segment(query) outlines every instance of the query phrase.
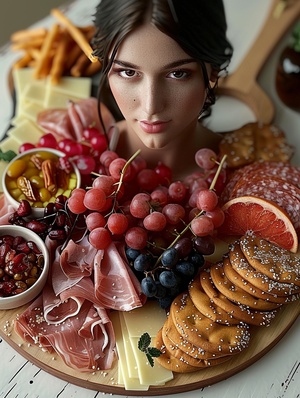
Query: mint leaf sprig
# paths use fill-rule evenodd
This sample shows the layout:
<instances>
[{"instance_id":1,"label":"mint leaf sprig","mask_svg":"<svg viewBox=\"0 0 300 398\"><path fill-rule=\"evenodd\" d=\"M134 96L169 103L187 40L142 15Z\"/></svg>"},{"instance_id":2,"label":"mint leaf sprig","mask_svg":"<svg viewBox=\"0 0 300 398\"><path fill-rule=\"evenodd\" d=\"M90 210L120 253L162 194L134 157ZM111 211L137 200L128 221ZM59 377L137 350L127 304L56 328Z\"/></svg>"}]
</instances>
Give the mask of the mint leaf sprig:
<instances>
[{"instance_id":1,"label":"mint leaf sprig","mask_svg":"<svg viewBox=\"0 0 300 398\"><path fill-rule=\"evenodd\" d=\"M154 365L154 361L153 358L159 357L162 353L160 350L154 347L150 347L151 341L151 337L146 331L140 338L138 342L138 349L143 352L144 352L151 367L155 366Z\"/></svg>"}]
</instances>

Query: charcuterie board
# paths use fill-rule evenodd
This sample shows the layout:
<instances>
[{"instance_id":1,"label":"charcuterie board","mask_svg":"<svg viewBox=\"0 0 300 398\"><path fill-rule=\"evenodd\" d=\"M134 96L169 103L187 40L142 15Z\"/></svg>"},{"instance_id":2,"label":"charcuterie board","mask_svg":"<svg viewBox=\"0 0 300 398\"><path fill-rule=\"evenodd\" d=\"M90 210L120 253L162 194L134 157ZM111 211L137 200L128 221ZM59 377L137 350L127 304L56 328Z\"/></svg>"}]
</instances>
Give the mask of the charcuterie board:
<instances>
[{"instance_id":1,"label":"charcuterie board","mask_svg":"<svg viewBox=\"0 0 300 398\"><path fill-rule=\"evenodd\" d=\"M222 364L192 373L180 374L174 374L174 379L163 386L155 387L150 387L148 391L141 392L145 396L151 396L172 394L194 390L219 382L228 378L248 367L268 352L284 335L296 320L300 312L300 304L298 300L294 302L286 305L281 308L269 327L253 327L252 332L252 340L248 348L241 353L233 356L230 360ZM31 345L29 346L20 339L14 331L13 323L15 318L27 307L22 307L14 310L4 310L0 311L0 334L14 349L31 362L52 375L71 383L86 388L103 392L129 396L136 396L140 395L141 391L132 391L125 390L123 386L117 384L118 374L118 365L116 360L112 369L108 371L98 371L90 374L77 372L66 366L58 356L43 351L37 346Z\"/></svg>"},{"instance_id":2,"label":"charcuterie board","mask_svg":"<svg viewBox=\"0 0 300 398\"><path fill-rule=\"evenodd\" d=\"M275 346L290 328L296 320L300 312L300 303L297 301L281 308L277 315L269 327L253 327L252 332L252 340L248 348L241 353L234 356L228 362L192 373L184 374L175 374L174 379L163 386L155 387L150 387L148 391L141 392L145 396L154 396L179 393L194 390L217 383L230 377L253 364ZM70 368L65 365L58 355L48 353L33 345L29 346L18 337L14 331L14 321L19 313L23 312L26 307L22 307L14 310L4 310L0 311L0 336L21 355L40 368L54 376L79 386L86 388L103 392L128 396L137 396L142 395L140 391L125 390L123 386L117 384L118 374L118 364L116 360L112 369L108 371L99 371L92 373L79 373ZM235 76L238 76L237 83L238 87L249 87L240 83L245 81L242 73L231 77L221 88L225 89L224 93L235 95L236 94L225 90L230 88L230 82L236 83ZM296 19L296 14L300 11L299 4L297 6L297 13L292 15L289 24L285 24L285 30L290 23ZM240 67L251 75L251 67L248 63L247 67ZM258 70L254 70L254 77L256 80ZM254 82L250 78L249 84Z\"/></svg>"}]
</instances>

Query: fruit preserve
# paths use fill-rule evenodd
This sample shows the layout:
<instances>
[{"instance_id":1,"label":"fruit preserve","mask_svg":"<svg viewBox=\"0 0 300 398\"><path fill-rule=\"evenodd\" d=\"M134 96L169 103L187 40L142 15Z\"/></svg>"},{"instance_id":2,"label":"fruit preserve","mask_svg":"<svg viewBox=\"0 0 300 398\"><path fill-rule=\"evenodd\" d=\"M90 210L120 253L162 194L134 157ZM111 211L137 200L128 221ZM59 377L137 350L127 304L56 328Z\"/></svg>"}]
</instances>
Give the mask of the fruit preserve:
<instances>
[{"instance_id":1,"label":"fruit preserve","mask_svg":"<svg viewBox=\"0 0 300 398\"><path fill-rule=\"evenodd\" d=\"M38 279L42 272L44 265L44 257L40 249L35 242L26 239L21 236L13 236L9 234L0 237L0 297L10 297L22 293L31 287Z\"/></svg>"},{"instance_id":2,"label":"fruit preserve","mask_svg":"<svg viewBox=\"0 0 300 398\"><path fill-rule=\"evenodd\" d=\"M71 192L78 184L78 177L71 163L67 168L65 162L61 162L62 158L55 153L43 150L29 151L11 161L6 170L4 183L9 195L18 202L24 199L28 201L33 208L45 208L49 202L54 202L58 196L63 195L68 198Z\"/></svg>"}]
</instances>

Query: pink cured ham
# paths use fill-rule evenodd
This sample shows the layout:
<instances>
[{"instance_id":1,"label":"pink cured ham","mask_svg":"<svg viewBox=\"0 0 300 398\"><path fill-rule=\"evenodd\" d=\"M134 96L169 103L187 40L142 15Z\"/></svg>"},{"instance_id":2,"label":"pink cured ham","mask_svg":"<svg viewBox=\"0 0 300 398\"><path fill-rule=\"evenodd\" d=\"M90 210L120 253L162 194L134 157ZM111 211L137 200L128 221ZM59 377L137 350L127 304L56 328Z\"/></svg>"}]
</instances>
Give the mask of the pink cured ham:
<instances>
[{"instance_id":1,"label":"pink cured ham","mask_svg":"<svg viewBox=\"0 0 300 398\"><path fill-rule=\"evenodd\" d=\"M102 125L99 120L98 107L98 101L95 97L90 97L90 98L76 102L69 102L68 107L68 115L72 125L75 134L75 138L79 141L83 138L83 130L88 127L94 126L99 132L104 133ZM107 131L115 124L115 120L110 112L106 106L102 103L100 103L101 113L103 120L104 125Z\"/></svg>"},{"instance_id":2,"label":"pink cured ham","mask_svg":"<svg viewBox=\"0 0 300 398\"><path fill-rule=\"evenodd\" d=\"M70 279L74 279L82 277L91 275L93 270L93 261L96 254L97 250L90 245L87 238L84 238L82 242L76 243L72 240L69 241L68 244L61 254L60 257L60 265L65 275Z\"/></svg>"},{"instance_id":3,"label":"pink cured ham","mask_svg":"<svg viewBox=\"0 0 300 398\"><path fill-rule=\"evenodd\" d=\"M0 225L5 225L9 224L9 219L10 215L14 213L14 208L9 204L8 203L4 195L1 195L0 198Z\"/></svg>"},{"instance_id":4,"label":"pink cured ham","mask_svg":"<svg viewBox=\"0 0 300 398\"><path fill-rule=\"evenodd\" d=\"M105 251L99 250L95 258L94 268L95 288L95 294L104 308L108 308L121 311L129 311L135 308L140 307L144 304L145 298L139 289L140 285L133 274L117 248L115 243L111 243Z\"/></svg>"},{"instance_id":5,"label":"pink cured ham","mask_svg":"<svg viewBox=\"0 0 300 398\"><path fill-rule=\"evenodd\" d=\"M41 347L49 352L56 352L60 356L67 366L81 372L92 372L99 369L111 369L114 358L115 337L110 319L106 312L101 312L94 309L92 304L87 301L83 304L79 316L72 317L57 325L53 325L46 322L43 316L43 301L41 295L15 320L15 329L17 333L22 339L31 344L37 344ZM83 328L87 328L87 324L94 329L86 337L78 332ZM93 314L94 323L90 324L91 314ZM102 319L100 315L104 315Z\"/></svg>"},{"instance_id":6,"label":"pink cured ham","mask_svg":"<svg viewBox=\"0 0 300 398\"><path fill-rule=\"evenodd\" d=\"M52 133L56 136L62 138L73 139L75 135L72 124L66 109L48 109L39 113L37 117L37 124L47 133Z\"/></svg>"},{"instance_id":7,"label":"pink cured ham","mask_svg":"<svg viewBox=\"0 0 300 398\"><path fill-rule=\"evenodd\" d=\"M57 325L74 316L78 315L85 300L82 295L78 297L74 295L69 296L69 300L56 296L50 285L45 285L43 293L43 311L45 320L47 323Z\"/></svg>"},{"instance_id":8,"label":"pink cured ham","mask_svg":"<svg viewBox=\"0 0 300 398\"><path fill-rule=\"evenodd\" d=\"M46 133L52 133L60 139L65 138L81 141L83 137L83 129L93 126L101 132L103 132L103 129L99 119L98 110L98 102L96 98L90 97L91 98L84 99L77 102L69 102L66 109L61 108L57 109L48 109L39 113L37 119L38 124ZM104 124L106 130L109 131L111 127L115 124L115 120L111 113L105 105L101 103L100 106Z\"/></svg>"}]
</instances>

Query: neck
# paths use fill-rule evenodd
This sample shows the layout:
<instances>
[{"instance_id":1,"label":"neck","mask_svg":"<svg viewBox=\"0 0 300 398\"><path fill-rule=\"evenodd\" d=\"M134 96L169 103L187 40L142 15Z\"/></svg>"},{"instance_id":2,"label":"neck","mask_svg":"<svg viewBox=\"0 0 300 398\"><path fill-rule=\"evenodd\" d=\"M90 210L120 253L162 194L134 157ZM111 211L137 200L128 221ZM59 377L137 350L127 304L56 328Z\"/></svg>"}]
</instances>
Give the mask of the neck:
<instances>
[{"instance_id":1,"label":"neck","mask_svg":"<svg viewBox=\"0 0 300 398\"><path fill-rule=\"evenodd\" d=\"M182 135L178 137L173 141L167 144L164 148L158 149L152 149L147 147L135 136L136 139L128 139L130 134L127 134L126 125L123 121L119 126L121 134L117 149L119 156L126 158L126 159L133 155L137 150L141 149L141 155L147 162L148 168L154 168L160 160L167 166L171 168L174 180L180 179L198 169L197 168L194 158L197 149L208 146L211 147L211 136L213 133L209 132L199 123L197 123L196 127L193 132L192 132L187 135Z\"/></svg>"}]
</instances>

